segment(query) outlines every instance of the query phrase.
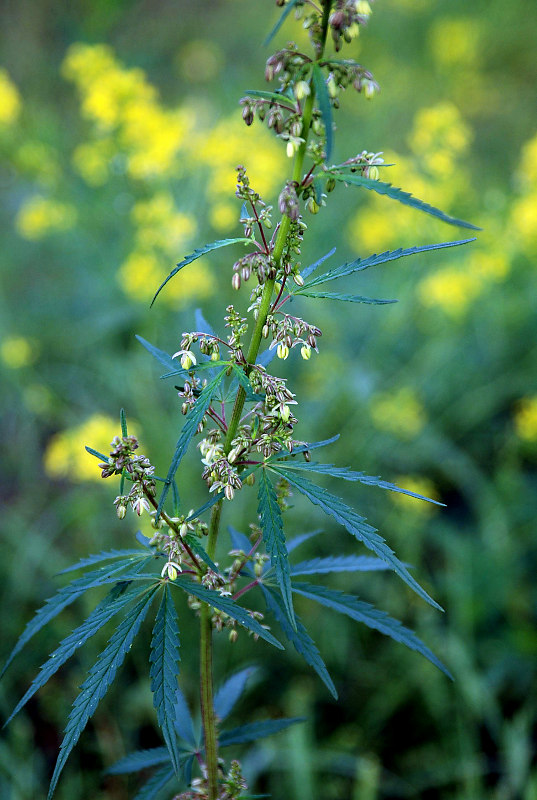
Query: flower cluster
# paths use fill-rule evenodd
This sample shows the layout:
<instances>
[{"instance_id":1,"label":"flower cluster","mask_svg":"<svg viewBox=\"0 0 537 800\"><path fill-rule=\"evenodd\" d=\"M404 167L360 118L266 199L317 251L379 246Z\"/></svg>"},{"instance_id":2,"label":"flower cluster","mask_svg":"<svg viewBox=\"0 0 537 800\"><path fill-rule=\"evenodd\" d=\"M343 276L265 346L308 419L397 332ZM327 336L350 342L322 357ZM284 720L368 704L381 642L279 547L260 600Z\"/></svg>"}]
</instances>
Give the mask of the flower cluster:
<instances>
[{"instance_id":1,"label":"flower cluster","mask_svg":"<svg viewBox=\"0 0 537 800\"><path fill-rule=\"evenodd\" d=\"M317 337L322 336L322 331L317 327L308 323L297 317L279 312L275 312L282 315L281 319L277 319L275 315L269 315L262 333L267 337L272 333L273 338L269 349L276 347L278 357L285 360L288 356L291 349L297 346L301 346L301 355L306 360L310 359L312 347L318 352L317 343Z\"/></svg>"},{"instance_id":2,"label":"flower cluster","mask_svg":"<svg viewBox=\"0 0 537 800\"><path fill-rule=\"evenodd\" d=\"M108 461L98 464L102 471L101 476L105 478L115 475L124 475L132 481L132 487L128 495L119 495L115 500L117 514L120 519L125 517L128 505L140 516L144 509L150 511L150 504L148 498L156 496L156 487L154 477L154 468L144 455L134 455L134 451L138 449L139 445L137 438L132 435L119 437L115 436L111 443L112 448Z\"/></svg>"}]
</instances>

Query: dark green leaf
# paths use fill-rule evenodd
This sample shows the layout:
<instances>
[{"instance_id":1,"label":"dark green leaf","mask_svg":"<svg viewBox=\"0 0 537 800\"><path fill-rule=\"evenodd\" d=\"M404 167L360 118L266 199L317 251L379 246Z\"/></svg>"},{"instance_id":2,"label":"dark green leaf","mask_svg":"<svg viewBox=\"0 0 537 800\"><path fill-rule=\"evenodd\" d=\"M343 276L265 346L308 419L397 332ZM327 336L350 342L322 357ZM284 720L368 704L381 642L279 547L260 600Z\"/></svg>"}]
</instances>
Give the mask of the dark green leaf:
<instances>
[{"instance_id":1,"label":"dark green leaf","mask_svg":"<svg viewBox=\"0 0 537 800\"><path fill-rule=\"evenodd\" d=\"M175 694L174 714L175 720L174 724L177 734L193 748L196 749L198 747L194 733L193 721L190 712L186 699L180 687L177 687Z\"/></svg>"},{"instance_id":2,"label":"dark green leaf","mask_svg":"<svg viewBox=\"0 0 537 800\"><path fill-rule=\"evenodd\" d=\"M175 720L175 696L178 686L177 682L179 654L179 633L176 610L168 585L165 585L161 603L155 620L151 645L150 664L151 690L153 694L153 705L157 712L157 718L167 745L176 774L180 776L179 754L174 724Z\"/></svg>"},{"instance_id":3,"label":"dark green leaf","mask_svg":"<svg viewBox=\"0 0 537 800\"><path fill-rule=\"evenodd\" d=\"M203 390L189 413L176 446L175 452L166 478L166 482L161 494L155 519L158 520L171 485L181 461L192 439L196 433L198 426L202 420L211 402L216 389L225 376L225 371L221 371Z\"/></svg>"},{"instance_id":4,"label":"dark green leaf","mask_svg":"<svg viewBox=\"0 0 537 800\"><path fill-rule=\"evenodd\" d=\"M167 766L164 766L153 775L142 787L137 793L133 799L134 800L154 800L162 789L167 785L174 776L174 769Z\"/></svg>"},{"instance_id":5,"label":"dark green leaf","mask_svg":"<svg viewBox=\"0 0 537 800\"><path fill-rule=\"evenodd\" d=\"M345 172L329 171L325 176L329 175L340 181L365 188L374 191L379 194L387 196L403 204L432 215L446 223L456 226L474 230L481 230L478 226L450 216L399 188L387 183L370 179L351 172Z\"/></svg>"},{"instance_id":6,"label":"dark green leaf","mask_svg":"<svg viewBox=\"0 0 537 800\"><path fill-rule=\"evenodd\" d=\"M97 458L98 459L105 462L108 462L108 458L110 457L99 452L88 446L85 446L85 450L90 454Z\"/></svg>"},{"instance_id":7,"label":"dark green leaf","mask_svg":"<svg viewBox=\"0 0 537 800\"><path fill-rule=\"evenodd\" d=\"M72 707L48 792L48 800L52 798L62 770L70 753L77 742L83 730L113 681L117 672L130 648L153 599L157 586L150 589L122 621L112 636L106 648L102 651L81 687L81 691Z\"/></svg>"},{"instance_id":8,"label":"dark green leaf","mask_svg":"<svg viewBox=\"0 0 537 800\"><path fill-rule=\"evenodd\" d=\"M287 545L288 553L292 552L299 546L311 538L323 532L321 529L317 529L317 530L299 535L290 540L288 540Z\"/></svg>"},{"instance_id":9,"label":"dark green leaf","mask_svg":"<svg viewBox=\"0 0 537 800\"><path fill-rule=\"evenodd\" d=\"M213 607L223 612L257 635L278 648L283 649L282 645L267 631L244 609L229 597L223 596L217 591L210 590L195 583L185 576L180 576L171 584L179 587L189 594L194 596Z\"/></svg>"},{"instance_id":10,"label":"dark green leaf","mask_svg":"<svg viewBox=\"0 0 537 800\"><path fill-rule=\"evenodd\" d=\"M186 371L179 369L177 362L173 360L171 356L167 353L151 344L142 337L136 334L136 339L140 342L157 361L167 368L174 371L175 374L179 374L183 373L187 375Z\"/></svg>"},{"instance_id":11,"label":"dark green leaf","mask_svg":"<svg viewBox=\"0 0 537 800\"><path fill-rule=\"evenodd\" d=\"M127 426L127 422L126 413L123 407L120 411L120 422L121 426L122 436L125 437L128 435Z\"/></svg>"},{"instance_id":12,"label":"dark green leaf","mask_svg":"<svg viewBox=\"0 0 537 800\"><path fill-rule=\"evenodd\" d=\"M188 534L184 537L186 542L194 552L195 554L199 556L201 560L215 572L218 573L218 568L206 552L199 540L194 534Z\"/></svg>"},{"instance_id":13,"label":"dark green leaf","mask_svg":"<svg viewBox=\"0 0 537 800\"><path fill-rule=\"evenodd\" d=\"M222 747L250 742L273 735L285 729L294 724L305 721L304 717L297 717L295 718L287 718L276 720L268 720L246 724L220 734L219 741L219 746Z\"/></svg>"},{"instance_id":14,"label":"dark green leaf","mask_svg":"<svg viewBox=\"0 0 537 800\"><path fill-rule=\"evenodd\" d=\"M159 747L146 750L141 750L133 752L118 761L106 770L106 774L114 775L132 773L153 767L165 763L170 764L170 755L168 749L164 747Z\"/></svg>"},{"instance_id":15,"label":"dark green leaf","mask_svg":"<svg viewBox=\"0 0 537 800\"><path fill-rule=\"evenodd\" d=\"M238 381L245 391L247 400L251 402L256 402L265 400L265 396L255 393L248 377L242 368L232 362L231 366L236 376Z\"/></svg>"},{"instance_id":16,"label":"dark green leaf","mask_svg":"<svg viewBox=\"0 0 537 800\"><path fill-rule=\"evenodd\" d=\"M429 648L424 645L414 632L407 628L384 612L354 597L323 586L304 583L293 583L293 590L297 593L365 624L369 627L379 631L395 640L404 644L409 648L420 653L449 677L453 678L448 670Z\"/></svg>"},{"instance_id":17,"label":"dark green leaf","mask_svg":"<svg viewBox=\"0 0 537 800\"><path fill-rule=\"evenodd\" d=\"M204 512L213 506L218 502L225 497L224 490L219 492L214 492L208 501L200 507L194 511L188 516L186 521L199 518Z\"/></svg>"},{"instance_id":18,"label":"dark green leaf","mask_svg":"<svg viewBox=\"0 0 537 800\"><path fill-rule=\"evenodd\" d=\"M174 516L179 516L180 508L180 499L179 492L176 480L174 479L172 483L173 506L174 512Z\"/></svg>"},{"instance_id":19,"label":"dark green leaf","mask_svg":"<svg viewBox=\"0 0 537 800\"><path fill-rule=\"evenodd\" d=\"M357 303L378 305L387 304L393 304L399 301L392 299L377 299L354 295L323 292L298 291L295 294L306 297L313 298L320 298L336 300Z\"/></svg>"},{"instance_id":20,"label":"dark green leaf","mask_svg":"<svg viewBox=\"0 0 537 800\"><path fill-rule=\"evenodd\" d=\"M248 90L244 93L245 96L257 98L265 100L283 107L290 111L295 112L296 110L296 102L293 98L281 93L271 92L259 90Z\"/></svg>"},{"instance_id":21,"label":"dark green leaf","mask_svg":"<svg viewBox=\"0 0 537 800\"><path fill-rule=\"evenodd\" d=\"M297 651L304 659L317 673L333 696L337 699L337 691L320 654L314 642L309 635L305 627L298 617L295 617L297 624L296 631L290 626L281 598L277 593L263 585L262 590L267 607L274 615L285 635L294 646Z\"/></svg>"},{"instance_id":22,"label":"dark green leaf","mask_svg":"<svg viewBox=\"0 0 537 800\"><path fill-rule=\"evenodd\" d=\"M242 533L238 531L234 528L232 526L228 526L228 530L230 534L233 549L238 550L242 550L245 554L249 553L253 546L249 539Z\"/></svg>"},{"instance_id":23,"label":"dark green leaf","mask_svg":"<svg viewBox=\"0 0 537 800\"><path fill-rule=\"evenodd\" d=\"M257 671L257 667L248 667L230 676L217 692L214 698L214 710L216 715L220 720L224 720L230 713L236 703L243 693L249 678Z\"/></svg>"},{"instance_id":24,"label":"dark green leaf","mask_svg":"<svg viewBox=\"0 0 537 800\"><path fill-rule=\"evenodd\" d=\"M123 557L130 556L134 557L131 561L133 564L136 557L147 559L147 553L139 549L127 549L123 550L102 551L101 553L92 555L81 559L76 563L62 570L56 574L61 575L103 561Z\"/></svg>"},{"instance_id":25,"label":"dark green leaf","mask_svg":"<svg viewBox=\"0 0 537 800\"><path fill-rule=\"evenodd\" d=\"M284 22L288 15L296 4L297 0L290 0L290 2L286 5L277 22L270 32L266 38L263 43L264 46L267 46L277 33Z\"/></svg>"},{"instance_id":26,"label":"dark green leaf","mask_svg":"<svg viewBox=\"0 0 537 800\"><path fill-rule=\"evenodd\" d=\"M271 464L275 461L279 462L283 461L291 463L292 458L298 454L316 449L333 443L338 440L340 435L336 433L336 435L326 440L311 443L307 443L294 447L293 450L292 456L285 450L283 450L266 460L266 464Z\"/></svg>"},{"instance_id":27,"label":"dark green leaf","mask_svg":"<svg viewBox=\"0 0 537 800\"><path fill-rule=\"evenodd\" d=\"M291 565L291 575L324 574L342 572L371 571L385 570L390 569L389 565L384 561L376 557L348 555L319 557L293 565Z\"/></svg>"},{"instance_id":28,"label":"dark green leaf","mask_svg":"<svg viewBox=\"0 0 537 800\"><path fill-rule=\"evenodd\" d=\"M285 607L292 627L296 627L293 608L289 565L281 511L277 501L277 497L266 469L261 469L258 475L258 513L260 517L263 538L267 552L271 560L271 565L274 569Z\"/></svg>"},{"instance_id":29,"label":"dark green leaf","mask_svg":"<svg viewBox=\"0 0 537 800\"><path fill-rule=\"evenodd\" d=\"M314 63L312 74L313 82L322 119L325 130L326 144L325 161L329 160L331 156L333 140L333 129L331 105L326 83L322 70L317 63Z\"/></svg>"},{"instance_id":30,"label":"dark green leaf","mask_svg":"<svg viewBox=\"0 0 537 800\"><path fill-rule=\"evenodd\" d=\"M106 624L109 620L129 603L140 595L140 587L136 586L126 591L126 584L119 584L112 588L104 600L99 604L82 624L68 636L64 638L58 647L41 667L40 672L6 721L5 726L19 712L30 699L84 643Z\"/></svg>"},{"instance_id":31,"label":"dark green leaf","mask_svg":"<svg viewBox=\"0 0 537 800\"><path fill-rule=\"evenodd\" d=\"M280 470L280 464L276 470L273 463L270 467L284 477L314 504L319 506L324 512L335 519L368 548L384 561L421 597L436 608L443 610L416 581L410 574L404 564L398 560L394 553L377 531L352 509L345 504L341 499L309 481L301 476L294 475L291 470Z\"/></svg>"},{"instance_id":32,"label":"dark green leaf","mask_svg":"<svg viewBox=\"0 0 537 800\"><path fill-rule=\"evenodd\" d=\"M233 244L240 243L251 243L251 239L243 237L229 239L219 240L197 249L191 254L184 257L170 273L157 290L151 302L152 306L160 292L169 281L173 277L183 268L208 252Z\"/></svg>"}]
</instances>

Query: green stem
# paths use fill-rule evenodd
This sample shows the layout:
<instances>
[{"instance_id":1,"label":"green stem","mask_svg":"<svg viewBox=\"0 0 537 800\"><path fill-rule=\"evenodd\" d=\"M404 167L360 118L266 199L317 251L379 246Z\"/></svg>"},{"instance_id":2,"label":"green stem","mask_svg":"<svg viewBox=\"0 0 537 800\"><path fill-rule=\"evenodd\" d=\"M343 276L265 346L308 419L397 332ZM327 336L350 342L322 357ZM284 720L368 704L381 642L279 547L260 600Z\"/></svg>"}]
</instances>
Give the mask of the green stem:
<instances>
[{"instance_id":1,"label":"green stem","mask_svg":"<svg viewBox=\"0 0 537 800\"><path fill-rule=\"evenodd\" d=\"M216 724L213 701L212 640L211 612L208 605L202 604L200 611L200 681L201 706L205 741L205 757L208 786L207 792L208 800L218 800L218 757ZM270 310L275 284L275 279L270 279L265 282L258 311L258 315L246 357L245 371L248 375L256 361L261 344L263 328ZM312 79L310 85L310 93L305 102L302 118L302 136L304 140L296 153L293 165L292 181L300 185L314 105L315 91ZM240 423L246 397L245 389L241 385L238 390L224 445L224 452L228 454ZM207 551L210 558L214 560L222 510L222 499L213 508L208 536ZM283 214L272 254L275 269L279 267L289 231L291 219ZM323 0L322 42L317 61L323 57L331 0Z\"/></svg>"}]
</instances>

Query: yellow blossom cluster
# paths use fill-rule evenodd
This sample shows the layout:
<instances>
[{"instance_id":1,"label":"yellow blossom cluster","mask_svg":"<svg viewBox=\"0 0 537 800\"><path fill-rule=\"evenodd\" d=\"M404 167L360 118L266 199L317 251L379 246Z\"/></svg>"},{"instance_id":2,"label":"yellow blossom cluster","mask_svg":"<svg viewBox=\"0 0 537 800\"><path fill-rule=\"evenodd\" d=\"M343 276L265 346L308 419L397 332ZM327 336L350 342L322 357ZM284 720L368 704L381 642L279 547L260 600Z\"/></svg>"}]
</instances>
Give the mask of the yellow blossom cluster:
<instances>
[{"instance_id":1,"label":"yellow blossom cluster","mask_svg":"<svg viewBox=\"0 0 537 800\"><path fill-rule=\"evenodd\" d=\"M370 415L377 429L394 435L403 440L409 440L416 437L423 429L427 422L426 410L414 390L410 387L403 387L394 392L382 393L373 396L370 401Z\"/></svg>"},{"instance_id":2,"label":"yellow blossom cluster","mask_svg":"<svg viewBox=\"0 0 537 800\"><path fill-rule=\"evenodd\" d=\"M537 394L523 398L519 403L515 412L514 421L516 432L519 438L526 442L537 443Z\"/></svg>"},{"instance_id":3,"label":"yellow blossom cluster","mask_svg":"<svg viewBox=\"0 0 537 800\"><path fill-rule=\"evenodd\" d=\"M117 420L101 414L94 414L79 425L57 433L50 440L46 448L44 456L44 467L48 476L54 479L67 479L73 482L83 482L89 480L100 480L100 474L96 458L88 453L85 449L86 444L107 455L109 449L109 442L119 433ZM131 427L136 427L136 423L130 421Z\"/></svg>"},{"instance_id":4,"label":"yellow blossom cluster","mask_svg":"<svg viewBox=\"0 0 537 800\"><path fill-rule=\"evenodd\" d=\"M445 66L451 69L460 69L475 68L478 64L480 52L480 37L481 27L475 18L459 18L450 16L438 19L434 22L429 33L429 45L432 57L439 66Z\"/></svg>"},{"instance_id":5,"label":"yellow blossom cluster","mask_svg":"<svg viewBox=\"0 0 537 800\"><path fill-rule=\"evenodd\" d=\"M21 108L21 100L18 90L11 80L6 70L0 67L0 129L11 126L17 121Z\"/></svg>"},{"instance_id":6,"label":"yellow blossom cluster","mask_svg":"<svg viewBox=\"0 0 537 800\"><path fill-rule=\"evenodd\" d=\"M422 109L415 115L413 128L408 139L408 143L416 158L426 172L432 176L434 182L450 179L457 170L458 166L458 160L466 154L472 137L470 128L465 124L456 106L448 102L443 102L429 108Z\"/></svg>"},{"instance_id":7,"label":"yellow blossom cluster","mask_svg":"<svg viewBox=\"0 0 537 800\"><path fill-rule=\"evenodd\" d=\"M30 240L38 240L50 234L64 232L72 227L76 220L76 210L72 205L39 195L35 195L24 202L18 212L15 222L18 233L23 237Z\"/></svg>"},{"instance_id":8,"label":"yellow blossom cluster","mask_svg":"<svg viewBox=\"0 0 537 800\"><path fill-rule=\"evenodd\" d=\"M511 229L517 234L516 238L520 248L527 256L534 256L537 252L537 133L523 146L518 174L519 184L521 188L521 195L513 204L511 210Z\"/></svg>"},{"instance_id":9,"label":"yellow blossom cluster","mask_svg":"<svg viewBox=\"0 0 537 800\"><path fill-rule=\"evenodd\" d=\"M36 348L35 343L22 336L9 336L0 341L0 359L4 365L10 369L19 369L27 366L33 363L36 357Z\"/></svg>"},{"instance_id":10,"label":"yellow blossom cluster","mask_svg":"<svg viewBox=\"0 0 537 800\"><path fill-rule=\"evenodd\" d=\"M392 502L399 508L421 517L428 517L438 511L439 506L401 493L390 492L389 495ZM433 482L423 476L407 475L403 475L395 478L394 483L399 486L407 490L434 500L439 500L438 492Z\"/></svg>"}]
</instances>

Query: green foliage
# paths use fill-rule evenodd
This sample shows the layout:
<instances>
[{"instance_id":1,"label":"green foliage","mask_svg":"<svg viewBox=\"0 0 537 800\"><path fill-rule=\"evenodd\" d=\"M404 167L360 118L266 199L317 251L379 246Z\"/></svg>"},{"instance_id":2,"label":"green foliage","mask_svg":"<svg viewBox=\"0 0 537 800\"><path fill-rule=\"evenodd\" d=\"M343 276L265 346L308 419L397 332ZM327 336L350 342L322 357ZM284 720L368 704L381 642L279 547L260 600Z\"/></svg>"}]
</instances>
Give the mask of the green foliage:
<instances>
[{"instance_id":1,"label":"green foliage","mask_svg":"<svg viewBox=\"0 0 537 800\"><path fill-rule=\"evenodd\" d=\"M325 147L325 161L328 161L331 157L333 145L333 124L330 100L325 80L322 69L318 64L314 64L312 70L312 77L322 118L326 136Z\"/></svg>"},{"instance_id":2,"label":"green foliage","mask_svg":"<svg viewBox=\"0 0 537 800\"><path fill-rule=\"evenodd\" d=\"M254 741L276 734L290 726L304 721L304 718L293 718L273 720L268 720L246 724L222 733L219 738L219 743L221 747L225 747L236 744L242 744Z\"/></svg>"}]
</instances>

